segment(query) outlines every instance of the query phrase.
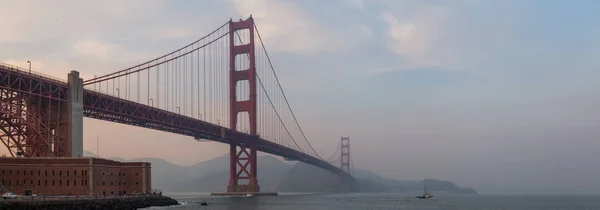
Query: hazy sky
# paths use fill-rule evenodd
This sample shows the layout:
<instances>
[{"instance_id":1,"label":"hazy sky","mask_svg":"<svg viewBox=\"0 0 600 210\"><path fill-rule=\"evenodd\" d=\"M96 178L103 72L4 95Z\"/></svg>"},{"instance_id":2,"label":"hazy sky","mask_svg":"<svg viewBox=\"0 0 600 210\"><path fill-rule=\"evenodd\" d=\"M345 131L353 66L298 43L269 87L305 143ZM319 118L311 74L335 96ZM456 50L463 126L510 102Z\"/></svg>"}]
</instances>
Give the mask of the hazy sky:
<instances>
[{"instance_id":1,"label":"hazy sky","mask_svg":"<svg viewBox=\"0 0 600 210\"><path fill-rule=\"evenodd\" d=\"M492 1L457 0L451 1L275 0L176 1L140 0L116 1L18 1L0 0L0 62L27 67L26 61L31 59L35 71L64 78L71 69L79 70L85 78L119 70L145 61L180 47L208 33L231 18L237 19L252 14L263 37L286 92L301 124L318 151L328 156L339 142L340 136L350 136L355 166L368 169L385 176L402 179L439 178L475 188L484 193L600 193L600 165L596 162L600 157L600 74L597 70L600 65L600 3L593 1L510 0ZM182 165L188 165L227 153L227 145L206 142L198 143L191 138L117 124L85 119L84 149L96 153L96 136L101 140L100 155L129 158L154 156Z\"/></svg>"}]
</instances>

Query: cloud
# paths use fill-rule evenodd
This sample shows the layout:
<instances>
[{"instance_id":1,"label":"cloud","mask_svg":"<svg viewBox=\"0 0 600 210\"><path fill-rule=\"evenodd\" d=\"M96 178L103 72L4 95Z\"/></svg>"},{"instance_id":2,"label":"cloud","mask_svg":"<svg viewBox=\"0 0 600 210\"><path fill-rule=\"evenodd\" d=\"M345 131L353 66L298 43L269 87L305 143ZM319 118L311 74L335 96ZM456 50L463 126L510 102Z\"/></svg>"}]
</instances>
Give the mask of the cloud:
<instances>
[{"instance_id":1,"label":"cloud","mask_svg":"<svg viewBox=\"0 0 600 210\"><path fill-rule=\"evenodd\" d=\"M147 46L154 40L167 38L172 39L183 38L187 36L187 31L174 27L157 27L158 24L166 24L159 21L166 10L162 1L141 1L135 0L126 2L110 1L94 2L67 1L57 4L49 2L23 1L2 3L3 9L2 19L11 21L0 21L0 28L11 28L10 33L0 33L0 45L4 49L11 49L10 53L6 52L0 52L0 58L4 62L22 66L26 60L32 60L34 71L59 77L65 77L70 70L79 70L83 76L99 75L118 70L143 62L174 48L172 45L158 47L154 44L154 49L145 49L139 46ZM155 28L172 28L168 30L163 30L159 33L155 33Z\"/></svg>"},{"instance_id":2,"label":"cloud","mask_svg":"<svg viewBox=\"0 0 600 210\"><path fill-rule=\"evenodd\" d=\"M442 67L448 63L447 59L444 55L436 54L436 48L440 47L435 45L437 37L444 33L443 28L444 21L447 15L443 8L424 8L421 13L413 17L404 18L395 16L389 13L383 13L382 17L390 27L389 31L390 43L389 48L404 59L402 65L405 68L428 67Z\"/></svg>"},{"instance_id":3,"label":"cloud","mask_svg":"<svg viewBox=\"0 0 600 210\"><path fill-rule=\"evenodd\" d=\"M179 28L173 28L175 29L166 30L165 29L163 33L164 38L169 39L174 38L172 39L177 39L189 37L190 35L189 31L185 29Z\"/></svg>"},{"instance_id":4,"label":"cloud","mask_svg":"<svg viewBox=\"0 0 600 210\"><path fill-rule=\"evenodd\" d=\"M93 57L97 59L104 59L108 57L111 52L116 50L116 46L98 42L99 41L79 41L75 43L74 48L75 51L83 56L89 56Z\"/></svg>"},{"instance_id":5,"label":"cloud","mask_svg":"<svg viewBox=\"0 0 600 210\"><path fill-rule=\"evenodd\" d=\"M360 28L342 28L342 30L332 27L331 21L325 21L317 19L303 8L299 6L300 2L271 0L235 0L235 7L238 13L244 17L251 14L253 15L262 37L266 41L268 50L299 53L306 52L338 52L353 49L356 45L356 34L352 36L347 36L350 31L360 31Z\"/></svg>"},{"instance_id":6,"label":"cloud","mask_svg":"<svg viewBox=\"0 0 600 210\"><path fill-rule=\"evenodd\" d=\"M472 1L461 1L450 4L441 2L409 1L382 1L379 18L387 27L383 29L384 33L382 38L385 42L385 46L398 57L398 61L392 69L399 70L426 68L437 68L455 71L467 71L474 74L481 74L485 71L489 71L490 63L500 58L498 56L517 49L510 49L514 46L514 41L521 37L515 37L516 25L524 18L522 9L517 9L520 3L511 1L482 4ZM487 13L480 13L483 9ZM490 6L496 9L489 10ZM505 16L510 13L510 17Z\"/></svg>"},{"instance_id":7,"label":"cloud","mask_svg":"<svg viewBox=\"0 0 600 210\"><path fill-rule=\"evenodd\" d=\"M7 42L36 41L45 41L48 39L66 38L89 35L95 35L113 33L107 30L114 26L113 23L135 22L149 18L160 11L162 6L161 1L143 1L135 0L126 2L114 1L90 2L70 1L59 4L52 2L47 2L29 1L25 0L16 2L2 3L3 7L3 17L10 17L10 21L1 21L0 26L5 29L10 29L11 33L3 33L0 37L0 43ZM144 12L134 12L142 10L143 8Z\"/></svg>"}]
</instances>

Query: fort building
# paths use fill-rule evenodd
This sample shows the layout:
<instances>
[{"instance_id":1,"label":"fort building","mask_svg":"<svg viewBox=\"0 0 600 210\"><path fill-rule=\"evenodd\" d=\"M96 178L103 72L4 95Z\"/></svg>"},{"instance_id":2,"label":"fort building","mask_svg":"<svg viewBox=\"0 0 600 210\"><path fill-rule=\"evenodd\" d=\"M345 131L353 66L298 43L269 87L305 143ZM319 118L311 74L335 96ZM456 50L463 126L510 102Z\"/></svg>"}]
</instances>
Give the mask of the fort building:
<instances>
[{"instance_id":1,"label":"fort building","mask_svg":"<svg viewBox=\"0 0 600 210\"><path fill-rule=\"evenodd\" d=\"M57 158L37 157L0 157L0 188L3 192L8 191L16 194L25 195L37 194L39 196L72 195L84 196L103 195L122 195L151 192L151 164L147 162L121 162L98 158L88 157L61 157Z\"/></svg>"}]
</instances>

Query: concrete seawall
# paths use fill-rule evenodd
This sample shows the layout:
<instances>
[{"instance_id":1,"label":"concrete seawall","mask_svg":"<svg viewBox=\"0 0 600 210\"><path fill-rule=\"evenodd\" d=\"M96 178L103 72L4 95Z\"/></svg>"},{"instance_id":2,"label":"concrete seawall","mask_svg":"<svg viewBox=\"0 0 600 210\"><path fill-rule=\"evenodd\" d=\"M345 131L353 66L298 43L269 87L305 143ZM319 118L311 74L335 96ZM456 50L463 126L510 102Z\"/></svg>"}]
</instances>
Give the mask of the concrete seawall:
<instances>
[{"instance_id":1,"label":"concrete seawall","mask_svg":"<svg viewBox=\"0 0 600 210\"><path fill-rule=\"evenodd\" d=\"M165 196L147 196L143 197L118 198L106 199L76 200L57 200L35 201L14 201L8 200L0 202L0 209L7 210L28 209L35 210L39 209L58 210L66 209L73 210L88 210L111 209L115 209L132 210L141 208L145 208L153 206L165 206L178 205L178 201Z\"/></svg>"}]
</instances>

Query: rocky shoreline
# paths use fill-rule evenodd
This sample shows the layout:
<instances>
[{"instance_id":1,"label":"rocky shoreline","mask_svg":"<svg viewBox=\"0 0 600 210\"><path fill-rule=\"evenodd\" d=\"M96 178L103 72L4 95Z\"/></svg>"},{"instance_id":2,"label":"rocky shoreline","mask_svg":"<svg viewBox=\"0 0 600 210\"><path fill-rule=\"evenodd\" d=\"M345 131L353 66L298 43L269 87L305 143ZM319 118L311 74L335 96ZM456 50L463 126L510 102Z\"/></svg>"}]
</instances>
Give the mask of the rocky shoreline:
<instances>
[{"instance_id":1,"label":"rocky shoreline","mask_svg":"<svg viewBox=\"0 0 600 210\"><path fill-rule=\"evenodd\" d=\"M143 197L116 198L108 199L75 200L63 200L41 201L11 201L9 200L0 202L0 209L7 210L27 209L34 210L39 209L60 210L64 209L75 210L89 210L112 209L135 210L135 209L144 208L155 206L163 206L180 205L177 201L171 198L164 196L147 196Z\"/></svg>"}]
</instances>

